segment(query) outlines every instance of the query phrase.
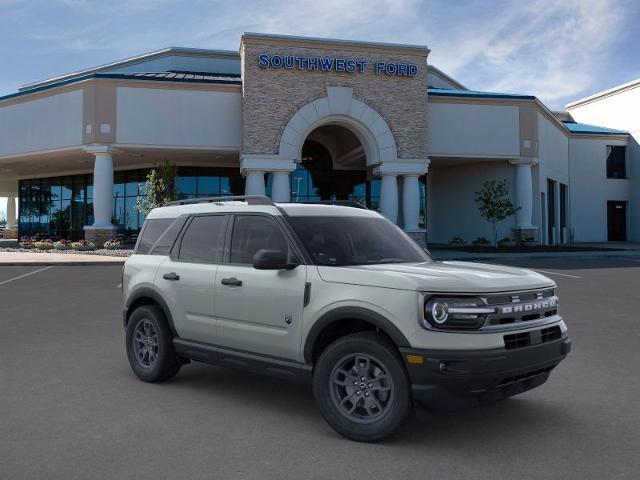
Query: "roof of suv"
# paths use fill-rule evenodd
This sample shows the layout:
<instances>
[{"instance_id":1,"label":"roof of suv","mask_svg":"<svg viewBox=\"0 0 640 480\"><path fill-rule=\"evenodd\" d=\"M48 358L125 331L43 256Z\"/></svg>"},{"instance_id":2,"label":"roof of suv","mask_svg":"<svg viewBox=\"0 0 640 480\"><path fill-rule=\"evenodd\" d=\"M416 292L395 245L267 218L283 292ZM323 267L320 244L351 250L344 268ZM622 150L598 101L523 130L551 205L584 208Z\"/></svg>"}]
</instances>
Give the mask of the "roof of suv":
<instances>
[{"instance_id":1,"label":"roof of suv","mask_svg":"<svg viewBox=\"0 0 640 480\"><path fill-rule=\"evenodd\" d=\"M219 213L249 212L264 213L275 215L282 215L283 211L289 216L322 216L379 217L380 215L375 211L347 206L319 204L281 203L270 205L252 205L244 201L226 201L222 202L198 203L179 205L169 205L153 209L146 218L152 219L163 218L175 218L181 215L188 214Z\"/></svg>"}]
</instances>

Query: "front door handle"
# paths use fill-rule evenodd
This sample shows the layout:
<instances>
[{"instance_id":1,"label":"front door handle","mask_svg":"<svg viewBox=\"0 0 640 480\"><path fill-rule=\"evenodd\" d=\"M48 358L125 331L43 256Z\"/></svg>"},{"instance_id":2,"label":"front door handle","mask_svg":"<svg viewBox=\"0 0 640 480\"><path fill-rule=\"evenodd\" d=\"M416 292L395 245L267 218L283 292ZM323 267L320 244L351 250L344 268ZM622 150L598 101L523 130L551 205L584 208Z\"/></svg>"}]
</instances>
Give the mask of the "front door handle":
<instances>
[{"instance_id":1,"label":"front door handle","mask_svg":"<svg viewBox=\"0 0 640 480\"><path fill-rule=\"evenodd\" d=\"M170 272L172 273L166 273L163 275L163 279L172 281L176 281L180 279L179 275L178 275L174 272Z\"/></svg>"},{"instance_id":2,"label":"front door handle","mask_svg":"<svg viewBox=\"0 0 640 480\"><path fill-rule=\"evenodd\" d=\"M242 281L234 277L230 277L232 278L223 278L220 282L224 285L231 286L235 286L239 287L242 286Z\"/></svg>"}]
</instances>

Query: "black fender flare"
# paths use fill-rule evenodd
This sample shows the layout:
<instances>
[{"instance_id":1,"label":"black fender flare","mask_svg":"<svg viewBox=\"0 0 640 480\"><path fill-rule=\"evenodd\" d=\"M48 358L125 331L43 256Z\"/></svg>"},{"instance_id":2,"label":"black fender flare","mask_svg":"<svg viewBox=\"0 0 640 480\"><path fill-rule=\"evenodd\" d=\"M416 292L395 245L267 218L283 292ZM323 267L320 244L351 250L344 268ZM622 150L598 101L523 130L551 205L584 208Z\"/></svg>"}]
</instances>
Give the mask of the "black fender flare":
<instances>
[{"instance_id":1,"label":"black fender flare","mask_svg":"<svg viewBox=\"0 0 640 480\"><path fill-rule=\"evenodd\" d=\"M314 324L310 330L305 341L303 352L303 356L306 363L312 364L312 355L314 346L318 338L326 327L341 320L352 319L364 321L373 325L388 335L398 348L405 347L410 347L409 342L402 332L390 321L382 315L366 308L353 306L345 306L336 308L322 315Z\"/></svg>"},{"instance_id":2,"label":"black fender flare","mask_svg":"<svg viewBox=\"0 0 640 480\"><path fill-rule=\"evenodd\" d=\"M128 297L124 306L123 317L123 324L126 329L129 316L130 316L130 307L138 300L145 298L151 299L154 302L160 306L166 318L174 338L179 338L175 328L170 309L160 294L150 287L141 287L134 290Z\"/></svg>"}]
</instances>

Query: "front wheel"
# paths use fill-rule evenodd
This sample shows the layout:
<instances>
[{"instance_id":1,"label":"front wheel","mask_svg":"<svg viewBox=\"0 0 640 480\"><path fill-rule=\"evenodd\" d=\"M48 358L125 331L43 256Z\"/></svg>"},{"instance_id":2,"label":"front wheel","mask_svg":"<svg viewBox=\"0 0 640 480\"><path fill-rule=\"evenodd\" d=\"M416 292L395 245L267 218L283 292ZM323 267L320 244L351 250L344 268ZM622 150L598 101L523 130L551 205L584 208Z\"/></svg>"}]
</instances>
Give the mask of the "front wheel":
<instances>
[{"instance_id":1,"label":"front wheel","mask_svg":"<svg viewBox=\"0 0 640 480\"><path fill-rule=\"evenodd\" d=\"M385 338L373 332L362 332L343 337L330 344L321 355L315 366L313 384L315 397L323 416L333 429L347 438L358 441L373 442L380 440L390 435L399 428L412 411L410 387L405 370L393 344Z\"/></svg>"}]
</instances>

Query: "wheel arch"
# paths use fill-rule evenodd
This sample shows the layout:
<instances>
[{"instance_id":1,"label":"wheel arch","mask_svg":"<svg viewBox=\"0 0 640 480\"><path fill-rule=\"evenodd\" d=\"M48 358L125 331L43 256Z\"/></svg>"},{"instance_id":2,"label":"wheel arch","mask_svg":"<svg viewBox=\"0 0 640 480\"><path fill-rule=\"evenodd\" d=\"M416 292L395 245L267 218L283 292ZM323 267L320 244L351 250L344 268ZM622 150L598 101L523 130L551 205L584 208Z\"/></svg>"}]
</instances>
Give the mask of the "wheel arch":
<instances>
[{"instance_id":1,"label":"wheel arch","mask_svg":"<svg viewBox=\"0 0 640 480\"><path fill-rule=\"evenodd\" d=\"M308 333L303 349L303 355L304 359L307 364L313 364L319 354L318 350L324 342L327 332L335 331L338 326L344 322L355 322L361 325L365 325L369 327L360 330L374 330L379 331L386 335L398 348L410 346L409 342L402 332L389 320L381 314L362 307L350 307L339 307L324 314L318 319Z\"/></svg>"},{"instance_id":2,"label":"wheel arch","mask_svg":"<svg viewBox=\"0 0 640 480\"><path fill-rule=\"evenodd\" d=\"M128 298L124 307L123 318L123 323L126 330L128 321L133 311L140 306L145 305L156 305L160 307L166 319L174 338L179 338L175 328L172 316L168 306L160 294L154 290L148 287L142 287L133 292Z\"/></svg>"}]
</instances>

